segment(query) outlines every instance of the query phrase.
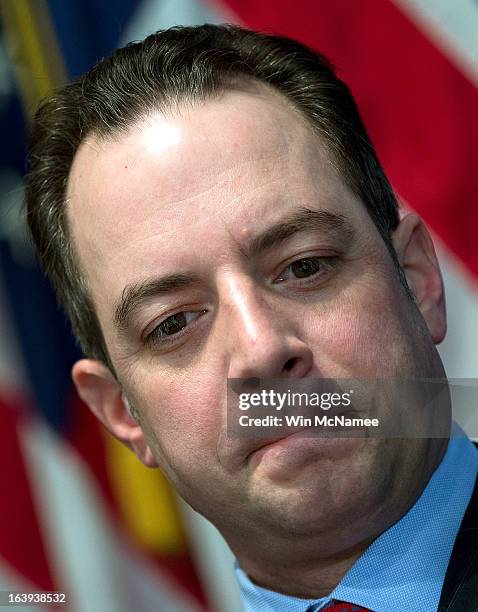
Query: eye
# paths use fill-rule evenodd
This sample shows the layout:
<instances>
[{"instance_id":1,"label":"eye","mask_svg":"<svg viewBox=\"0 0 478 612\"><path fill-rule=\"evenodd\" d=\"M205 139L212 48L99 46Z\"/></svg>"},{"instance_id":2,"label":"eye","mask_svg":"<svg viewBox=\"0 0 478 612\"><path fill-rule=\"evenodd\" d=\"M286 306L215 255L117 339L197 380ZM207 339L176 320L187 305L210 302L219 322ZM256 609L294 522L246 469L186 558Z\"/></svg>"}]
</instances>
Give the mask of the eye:
<instances>
[{"instance_id":1,"label":"eye","mask_svg":"<svg viewBox=\"0 0 478 612\"><path fill-rule=\"evenodd\" d=\"M147 335L145 339L147 343L163 343L176 340L178 337L182 336L187 327L203 314L207 311L205 309L200 311L182 311L174 314L168 317L160 323Z\"/></svg>"},{"instance_id":2,"label":"eye","mask_svg":"<svg viewBox=\"0 0 478 612\"><path fill-rule=\"evenodd\" d=\"M305 257L292 262L283 271L274 281L278 283L288 280L313 278L315 279L328 274L333 270L336 257L327 257L315 256L313 257Z\"/></svg>"}]
</instances>

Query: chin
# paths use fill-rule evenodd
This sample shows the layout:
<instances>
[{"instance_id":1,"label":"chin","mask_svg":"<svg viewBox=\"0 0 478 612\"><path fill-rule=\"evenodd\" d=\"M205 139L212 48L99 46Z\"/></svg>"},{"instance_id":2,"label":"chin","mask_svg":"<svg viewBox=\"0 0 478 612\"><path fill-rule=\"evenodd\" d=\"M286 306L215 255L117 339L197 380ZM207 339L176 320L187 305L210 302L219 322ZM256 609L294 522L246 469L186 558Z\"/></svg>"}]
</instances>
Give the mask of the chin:
<instances>
[{"instance_id":1,"label":"chin","mask_svg":"<svg viewBox=\"0 0 478 612\"><path fill-rule=\"evenodd\" d=\"M251 504L257 507L260 520L276 529L287 530L290 534L321 535L350 528L356 525L371 526L385 521L387 516L391 514L393 471L392 466L389 473L377 472L375 463L370 456L352 453L349 458L337 463L331 460L312 462L293 478L278 482L261 474L262 478L257 478L251 491Z\"/></svg>"}]
</instances>

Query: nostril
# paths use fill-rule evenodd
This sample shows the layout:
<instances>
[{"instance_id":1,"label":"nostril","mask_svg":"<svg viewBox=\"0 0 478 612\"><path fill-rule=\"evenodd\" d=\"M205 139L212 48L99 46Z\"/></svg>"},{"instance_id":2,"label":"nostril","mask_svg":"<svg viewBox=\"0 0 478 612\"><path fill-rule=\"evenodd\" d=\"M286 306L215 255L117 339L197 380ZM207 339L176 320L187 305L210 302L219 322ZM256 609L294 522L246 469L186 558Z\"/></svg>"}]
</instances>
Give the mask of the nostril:
<instances>
[{"instance_id":1,"label":"nostril","mask_svg":"<svg viewBox=\"0 0 478 612\"><path fill-rule=\"evenodd\" d=\"M292 370L295 365L297 361L297 358L291 358L285 363L284 368L285 371L289 371Z\"/></svg>"}]
</instances>

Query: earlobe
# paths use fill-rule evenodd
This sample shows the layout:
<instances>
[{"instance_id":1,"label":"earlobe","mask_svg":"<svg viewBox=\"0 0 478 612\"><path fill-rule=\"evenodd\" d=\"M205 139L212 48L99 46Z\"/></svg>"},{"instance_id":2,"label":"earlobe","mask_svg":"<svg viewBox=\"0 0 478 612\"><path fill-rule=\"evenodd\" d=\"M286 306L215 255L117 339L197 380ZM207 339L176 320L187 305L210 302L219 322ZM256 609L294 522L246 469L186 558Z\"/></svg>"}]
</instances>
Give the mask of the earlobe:
<instances>
[{"instance_id":1,"label":"earlobe","mask_svg":"<svg viewBox=\"0 0 478 612\"><path fill-rule=\"evenodd\" d=\"M416 303L427 325L433 340L437 344L442 341L446 333L446 313L444 289L442 276L431 237L423 221L415 214L411 213L403 217L393 235L393 242L399 262L405 274L409 286L415 298Z\"/></svg>"},{"instance_id":2,"label":"earlobe","mask_svg":"<svg viewBox=\"0 0 478 612\"><path fill-rule=\"evenodd\" d=\"M150 467L157 467L157 463L151 450L146 441L142 428L132 410L128 408L129 400L124 401L125 396L120 385L106 365L98 361L90 359L82 359L75 363L72 369L72 377L80 398L84 401L95 415L104 425L110 433L121 441L132 450L144 464Z\"/></svg>"}]
</instances>

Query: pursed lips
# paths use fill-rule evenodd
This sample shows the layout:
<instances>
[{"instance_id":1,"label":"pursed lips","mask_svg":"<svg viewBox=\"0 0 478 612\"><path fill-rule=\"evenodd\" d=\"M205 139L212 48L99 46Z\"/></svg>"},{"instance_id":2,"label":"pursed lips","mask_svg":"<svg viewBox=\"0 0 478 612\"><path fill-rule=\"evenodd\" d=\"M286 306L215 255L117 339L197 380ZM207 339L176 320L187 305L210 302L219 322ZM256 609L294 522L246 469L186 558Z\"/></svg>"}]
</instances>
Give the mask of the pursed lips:
<instances>
[{"instance_id":1,"label":"pursed lips","mask_svg":"<svg viewBox=\"0 0 478 612\"><path fill-rule=\"evenodd\" d=\"M291 426L287 426L287 433L282 432L276 436L252 437L228 437L225 431L223 445L220 445L219 455L221 463L225 466L227 470L233 472L240 468L245 464L247 465L255 453L270 446L270 447L297 434L302 433L304 438L319 437L326 437L318 434L327 432L327 427L319 426L308 427L300 426L295 427ZM356 417L360 415L358 411L349 407L336 407L327 412L328 416L345 416Z\"/></svg>"}]
</instances>

